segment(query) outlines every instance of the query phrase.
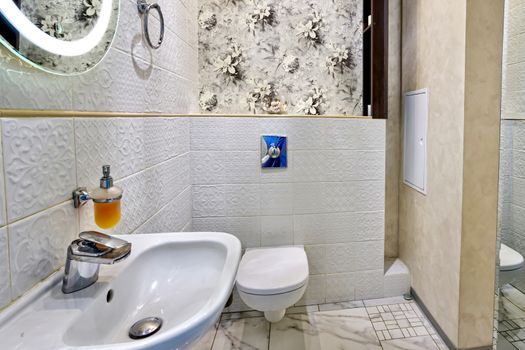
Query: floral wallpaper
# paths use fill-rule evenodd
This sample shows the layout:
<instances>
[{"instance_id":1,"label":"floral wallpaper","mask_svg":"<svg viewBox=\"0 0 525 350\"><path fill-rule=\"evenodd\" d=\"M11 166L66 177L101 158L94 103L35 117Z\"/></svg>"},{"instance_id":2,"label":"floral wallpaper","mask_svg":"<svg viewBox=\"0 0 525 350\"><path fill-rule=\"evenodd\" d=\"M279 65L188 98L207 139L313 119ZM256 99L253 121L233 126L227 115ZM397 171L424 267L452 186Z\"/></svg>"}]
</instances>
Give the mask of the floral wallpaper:
<instances>
[{"instance_id":1,"label":"floral wallpaper","mask_svg":"<svg viewBox=\"0 0 525 350\"><path fill-rule=\"evenodd\" d=\"M312 115L362 115L362 32L361 28L362 0L201 0L198 20L199 28L200 103L201 113L282 113Z\"/></svg>"},{"instance_id":2,"label":"floral wallpaper","mask_svg":"<svg viewBox=\"0 0 525 350\"><path fill-rule=\"evenodd\" d=\"M28 0L21 0L21 10L36 26L49 35L65 41L77 40L87 35L93 28L97 20L103 0L52 0L48 1ZM119 0L113 0L113 15L108 28L101 42L95 48L85 55L74 57L59 56L46 51L21 36L18 49L19 53L35 63L50 70L65 74L82 72L94 66L103 58L111 43L116 29L119 9Z\"/></svg>"}]
</instances>

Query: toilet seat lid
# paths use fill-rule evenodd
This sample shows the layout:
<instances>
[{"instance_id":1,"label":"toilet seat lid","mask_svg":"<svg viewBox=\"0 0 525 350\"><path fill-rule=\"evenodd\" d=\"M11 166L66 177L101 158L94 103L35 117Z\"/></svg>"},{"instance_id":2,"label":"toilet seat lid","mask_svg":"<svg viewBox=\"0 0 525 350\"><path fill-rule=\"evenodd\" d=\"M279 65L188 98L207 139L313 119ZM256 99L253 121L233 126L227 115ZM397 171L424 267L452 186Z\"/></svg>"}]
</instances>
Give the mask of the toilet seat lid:
<instances>
[{"instance_id":1,"label":"toilet seat lid","mask_svg":"<svg viewBox=\"0 0 525 350\"><path fill-rule=\"evenodd\" d=\"M500 262L500 271L510 271L518 269L524 265L524 259L522 255L513 249L509 247L502 243L499 254Z\"/></svg>"},{"instance_id":2,"label":"toilet seat lid","mask_svg":"<svg viewBox=\"0 0 525 350\"><path fill-rule=\"evenodd\" d=\"M237 276L237 287L242 291L246 293L262 295L280 294L292 291L301 287L307 282L309 273L307 257L303 247L299 246L247 249L241 260Z\"/></svg>"}]
</instances>

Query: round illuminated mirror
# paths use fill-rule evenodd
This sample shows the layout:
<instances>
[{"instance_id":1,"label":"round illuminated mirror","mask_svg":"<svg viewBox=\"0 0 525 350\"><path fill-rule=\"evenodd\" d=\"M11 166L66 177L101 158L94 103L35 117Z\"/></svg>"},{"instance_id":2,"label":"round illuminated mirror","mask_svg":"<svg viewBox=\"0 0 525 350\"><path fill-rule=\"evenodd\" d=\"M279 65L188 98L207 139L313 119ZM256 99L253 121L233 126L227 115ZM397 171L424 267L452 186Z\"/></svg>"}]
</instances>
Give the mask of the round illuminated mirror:
<instances>
[{"instance_id":1,"label":"round illuminated mirror","mask_svg":"<svg viewBox=\"0 0 525 350\"><path fill-rule=\"evenodd\" d=\"M118 21L119 9L119 0L0 0L0 42L17 55L29 63L48 72L67 75L82 73L92 68L102 60L108 50L115 35Z\"/></svg>"}]
</instances>

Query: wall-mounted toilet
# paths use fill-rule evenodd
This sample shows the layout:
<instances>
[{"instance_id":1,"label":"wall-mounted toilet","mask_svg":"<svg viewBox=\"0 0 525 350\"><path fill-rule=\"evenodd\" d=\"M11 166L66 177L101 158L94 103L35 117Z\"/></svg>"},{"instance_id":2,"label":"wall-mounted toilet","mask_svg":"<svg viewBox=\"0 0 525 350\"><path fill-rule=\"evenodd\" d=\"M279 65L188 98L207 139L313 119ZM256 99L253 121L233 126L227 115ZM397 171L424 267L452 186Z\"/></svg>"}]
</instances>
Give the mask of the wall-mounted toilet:
<instances>
[{"instance_id":1,"label":"wall-mounted toilet","mask_svg":"<svg viewBox=\"0 0 525 350\"><path fill-rule=\"evenodd\" d=\"M519 253L513 249L502 243L499 254L500 263L499 272L500 270L499 279L499 287L503 286L514 281L519 274L521 273L521 269L524 265L524 257Z\"/></svg>"},{"instance_id":2,"label":"wall-mounted toilet","mask_svg":"<svg viewBox=\"0 0 525 350\"><path fill-rule=\"evenodd\" d=\"M263 311L266 319L271 322L278 322L283 318L286 308L293 306L303 295L307 286L309 273L307 257L303 246L289 246L285 247L276 247L247 249L240 262L236 284L240 296L246 305L258 311Z\"/></svg>"}]
</instances>

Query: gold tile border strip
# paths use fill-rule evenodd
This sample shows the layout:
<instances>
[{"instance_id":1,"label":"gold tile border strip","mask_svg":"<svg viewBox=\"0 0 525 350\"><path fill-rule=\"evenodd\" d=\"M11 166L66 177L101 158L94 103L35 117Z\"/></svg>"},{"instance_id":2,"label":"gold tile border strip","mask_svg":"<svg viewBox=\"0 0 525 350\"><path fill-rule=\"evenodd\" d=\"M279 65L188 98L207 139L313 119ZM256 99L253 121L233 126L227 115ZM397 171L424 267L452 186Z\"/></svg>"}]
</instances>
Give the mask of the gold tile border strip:
<instances>
[{"instance_id":1,"label":"gold tile border strip","mask_svg":"<svg viewBox=\"0 0 525 350\"><path fill-rule=\"evenodd\" d=\"M29 118L41 118L78 117L98 117L103 118L132 117L162 117L173 118L180 117L205 117L228 118L291 118L314 119L368 119L372 120L373 118L369 116L361 116L325 115L315 116L291 114L177 114L155 113L114 112L88 111L47 110L17 109L0 109L0 117Z\"/></svg>"}]
</instances>

